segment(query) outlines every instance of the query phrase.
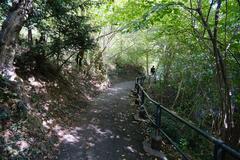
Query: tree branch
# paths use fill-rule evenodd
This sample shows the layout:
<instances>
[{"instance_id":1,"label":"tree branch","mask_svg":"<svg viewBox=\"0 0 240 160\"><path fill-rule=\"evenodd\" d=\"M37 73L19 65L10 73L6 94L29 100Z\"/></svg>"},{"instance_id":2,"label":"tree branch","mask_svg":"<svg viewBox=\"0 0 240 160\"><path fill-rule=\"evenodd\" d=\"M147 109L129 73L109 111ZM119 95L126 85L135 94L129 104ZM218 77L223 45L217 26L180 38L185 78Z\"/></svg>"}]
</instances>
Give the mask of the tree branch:
<instances>
[{"instance_id":1,"label":"tree branch","mask_svg":"<svg viewBox=\"0 0 240 160\"><path fill-rule=\"evenodd\" d=\"M211 3L209 7L208 13L206 18L206 22L208 22L211 10L214 3L214 0L211 0ZM204 37L206 30L206 28L204 28L203 37Z\"/></svg>"},{"instance_id":2,"label":"tree branch","mask_svg":"<svg viewBox=\"0 0 240 160\"><path fill-rule=\"evenodd\" d=\"M101 35L95 39L97 40L97 41L102 38L112 34L114 34L118 32L123 30L124 29L120 28L119 29L112 31L103 35Z\"/></svg>"}]
</instances>

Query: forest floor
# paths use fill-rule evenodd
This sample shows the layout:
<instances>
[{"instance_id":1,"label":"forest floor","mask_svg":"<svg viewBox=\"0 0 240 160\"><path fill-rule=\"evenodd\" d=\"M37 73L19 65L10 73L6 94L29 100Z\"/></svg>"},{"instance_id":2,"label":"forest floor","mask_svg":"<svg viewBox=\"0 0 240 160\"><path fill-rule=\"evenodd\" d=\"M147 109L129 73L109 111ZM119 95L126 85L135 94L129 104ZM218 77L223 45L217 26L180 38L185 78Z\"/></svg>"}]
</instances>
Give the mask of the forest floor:
<instances>
[{"instance_id":1,"label":"forest floor","mask_svg":"<svg viewBox=\"0 0 240 160\"><path fill-rule=\"evenodd\" d=\"M144 138L141 127L137 124L138 122L134 121L133 116L136 112L136 107L130 104L130 98L131 100L130 91L135 84L131 81L125 82L118 82L95 98L88 104L86 108L81 114L79 118L79 121L75 123L67 133L58 133L62 134L63 140L60 146L59 154L57 159L64 160L111 160L123 160L125 159L130 160L153 159L144 153L142 145Z\"/></svg>"}]
</instances>

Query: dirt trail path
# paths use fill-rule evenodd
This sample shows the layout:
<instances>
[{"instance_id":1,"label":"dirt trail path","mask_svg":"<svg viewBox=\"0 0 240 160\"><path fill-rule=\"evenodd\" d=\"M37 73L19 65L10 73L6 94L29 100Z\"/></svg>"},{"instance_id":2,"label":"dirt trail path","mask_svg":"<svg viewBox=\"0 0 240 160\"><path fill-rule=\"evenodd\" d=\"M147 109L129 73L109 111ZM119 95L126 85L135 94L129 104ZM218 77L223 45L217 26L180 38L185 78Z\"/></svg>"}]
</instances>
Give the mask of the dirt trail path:
<instances>
[{"instance_id":1,"label":"dirt trail path","mask_svg":"<svg viewBox=\"0 0 240 160\"><path fill-rule=\"evenodd\" d=\"M130 102L129 95L129 91L133 88L134 84L133 82L122 82L114 85L106 91L94 99L84 112L80 115L82 120L79 122L78 127L75 128L70 135L64 135L66 136L61 146L60 153L58 157L59 160L128 160L145 160L150 159L145 154L142 148L143 135L141 135L141 130L138 124L135 123L133 119L133 115L135 112L135 108L128 103Z\"/></svg>"}]
</instances>

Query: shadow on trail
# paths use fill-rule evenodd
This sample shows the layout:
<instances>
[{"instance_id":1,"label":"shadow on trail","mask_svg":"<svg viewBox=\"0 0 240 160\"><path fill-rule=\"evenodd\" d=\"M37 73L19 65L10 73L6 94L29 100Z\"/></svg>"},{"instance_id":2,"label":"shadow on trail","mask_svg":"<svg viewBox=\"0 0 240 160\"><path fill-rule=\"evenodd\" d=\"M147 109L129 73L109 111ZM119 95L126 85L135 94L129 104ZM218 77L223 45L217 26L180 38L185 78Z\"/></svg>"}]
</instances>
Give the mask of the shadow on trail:
<instances>
[{"instance_id":1,"label":"shadow on trail","mask_svg":"<svg viewBox=\"0 0 240 160\"><path fill-rule=\"evenodd\" d=\"M60 152L57 159L64 160L111 160L121 160L125 159L129 160L144 159L144 160L149 159L144 153L142 148L143 136L139 127L133 119L133 115L136 109L132 106L130 106L130 99L128 95L130 91L134 85L134 82L130 81L116 84L97 97L87 106L85 111L80 115L80 120L77 125L66 132L60 130L56 132L62 136L62 142L60 146Z\"/></svg>"}]
</instances>

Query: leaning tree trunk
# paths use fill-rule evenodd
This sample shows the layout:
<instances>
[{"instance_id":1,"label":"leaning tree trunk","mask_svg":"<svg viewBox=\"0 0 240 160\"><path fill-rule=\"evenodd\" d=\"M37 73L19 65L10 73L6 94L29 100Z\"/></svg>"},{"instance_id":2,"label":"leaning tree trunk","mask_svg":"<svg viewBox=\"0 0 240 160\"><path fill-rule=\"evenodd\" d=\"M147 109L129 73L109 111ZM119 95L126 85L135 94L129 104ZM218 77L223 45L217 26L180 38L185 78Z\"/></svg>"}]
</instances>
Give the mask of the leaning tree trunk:
<instances>
[{"instance_id":1,"label":"leaning tree trunk","mask_svg":"<svg viewBox=\"0 0 240 160\"><path fill-rule=\"evenodd\" d=\"M0 32L0 72L2 73L7 70L11 68L12 68L13 61L15 53L16 45L16 41L21 30L24 24L32 10L32 0L14 0L7 16L5 20L2 25L2 28Z\"/></svg>"}]
</instances>

